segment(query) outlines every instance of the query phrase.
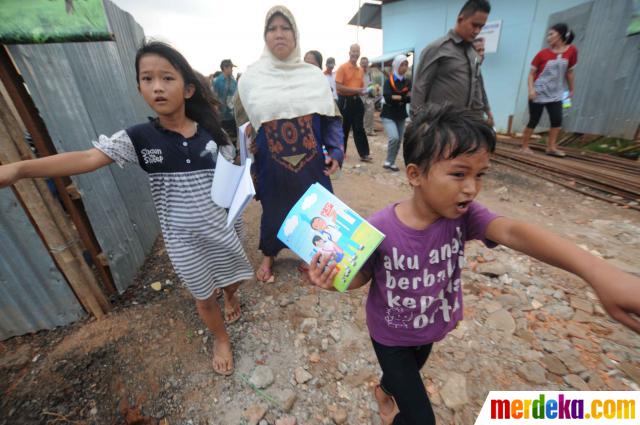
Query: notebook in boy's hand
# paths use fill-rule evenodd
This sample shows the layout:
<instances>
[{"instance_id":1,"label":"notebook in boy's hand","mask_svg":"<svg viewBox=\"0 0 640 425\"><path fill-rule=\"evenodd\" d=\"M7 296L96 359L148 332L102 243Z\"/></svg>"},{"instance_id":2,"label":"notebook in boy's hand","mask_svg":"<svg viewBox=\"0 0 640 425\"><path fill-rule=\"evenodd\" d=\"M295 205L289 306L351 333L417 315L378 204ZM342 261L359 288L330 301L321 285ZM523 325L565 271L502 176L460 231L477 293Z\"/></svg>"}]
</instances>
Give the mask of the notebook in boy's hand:
<instances>
[{"instance_id":1,"label":"notebook in boy's hand","mask_svg":"<svg viewBox=\"0 0 640 425\"><path fill-rule=\"evenodd\" d=\"M334 287L341 292L345 291L357 273L369 257L381 243L385 236L317 182L310 187L289 212L278 233L278 238L305 261L309 263L315 253L319 252L325 255L333 255L339 270L333 282Z\"/></svg>"}]
</instances>

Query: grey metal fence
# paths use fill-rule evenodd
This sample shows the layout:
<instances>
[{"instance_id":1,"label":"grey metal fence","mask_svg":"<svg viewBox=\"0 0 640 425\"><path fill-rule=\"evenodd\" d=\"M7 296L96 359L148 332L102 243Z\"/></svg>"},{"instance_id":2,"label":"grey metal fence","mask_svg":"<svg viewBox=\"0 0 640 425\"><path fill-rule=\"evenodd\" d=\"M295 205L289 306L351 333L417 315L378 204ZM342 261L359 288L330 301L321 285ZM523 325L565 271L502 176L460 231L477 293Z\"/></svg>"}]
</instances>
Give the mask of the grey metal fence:
<instances>
[{"instance_id":1,"label":"grey metal fence","mask_svg":"<svg viewBox=\"0 0 640 425\"><path fill-rule=\"evenodd\" d=\"M9 49L58 152L87 149L100 134L110 135L122 129L145 120L152 112L137 93L134 64L135 52L144 37L143 30L132 17L109 1L105 0L105 9L116 41L35 45L11 45ZM57 268L35 230L9 190L1 190L0 195L0 339L40 329L48 329L74 321L86 314ZM95 172L72 178L78 189L95 235L106 257L117 289L122 292L131 284L137 271L144 261L160 231L159 224L152 201L146 174L134 166L123 169L113 165Z\"/></svg>"},{"instance_id":2,"label":"grey metal fence","mask_svg":"<svg viewBox=\"0 0 640 425\"><path fill-rule=\"evenodd\" d=\"M122 129L145 120L152 113L136 93L134 62L136 48L143 39L143 31L129 14L119 9L108 1L104 3L116 41L35 45L10 45L10 52L26 83L32 97L45 123L58 152L87 149L100 134L110 135ZM129 285L159 233L159 227L145 174L136 167L121 168L113 166L72 178L79 190L95 235L106 256L117 288L121 292Z\"/></svg>"},{"instance_id":3,"label":"grey metal fence","mask_svg":"<svg viewBox=\"0 0 640 425\"><path fill-rule=\"evenodd\" d=\"M0 190L0 340L14 336L43 329L49 329L72 322L87 315L54 263L45 246L12 192L8 190Z\"/></svg>"}]
</instances>

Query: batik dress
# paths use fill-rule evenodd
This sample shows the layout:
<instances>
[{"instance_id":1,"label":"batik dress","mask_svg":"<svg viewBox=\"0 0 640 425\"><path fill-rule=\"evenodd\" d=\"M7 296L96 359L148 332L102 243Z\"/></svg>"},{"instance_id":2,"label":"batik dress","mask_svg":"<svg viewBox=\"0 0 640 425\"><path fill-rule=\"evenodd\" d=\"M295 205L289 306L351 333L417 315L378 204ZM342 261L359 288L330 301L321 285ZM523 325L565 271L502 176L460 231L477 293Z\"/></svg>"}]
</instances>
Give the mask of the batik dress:
<instances>
[{"instance_id":1,"label":"batik dress","mask_svg":"<svg viewBox=\"0 0 640 425\"><path fill-rule=\"evenodd\" d=\"M200 127L192 137L186 138L178 133L165 129L156 121L134 126L118 132L111 137L101 136L94 146L112 159L121 167L126 163L137 163L148 174L152 196L159 219L162 233L169 257L177 274L195 298L200 300L208 298L214 290L252 277L253 272L238 235L237 227L226 227L227 212L212 201L210 193L214 174L217 146L208 132ZM234 153L231 146L223 146L221 150L226 158L231 159Z\"/></svg>"},{"instance_id":2,"label":"batik dress","mask_svg":"<svg viewBox=\"0 0 640 425\"><path fill-rule=\"evenodd\" d=\"M327 154L342 164L343 158L343 136L341 119L334 117L327 117L316 114L310 114L298 118L273 120L262 124L256 137L257 154L253 172L257 179L257 194L263 209L261 220L259 249L267 256L274 256L286 246L277 238L278 231L290 209L313 183L319 183L332 192L331 180L325 174L325 159L323 147L327 149Z\"/></svg>"}]
</instances>

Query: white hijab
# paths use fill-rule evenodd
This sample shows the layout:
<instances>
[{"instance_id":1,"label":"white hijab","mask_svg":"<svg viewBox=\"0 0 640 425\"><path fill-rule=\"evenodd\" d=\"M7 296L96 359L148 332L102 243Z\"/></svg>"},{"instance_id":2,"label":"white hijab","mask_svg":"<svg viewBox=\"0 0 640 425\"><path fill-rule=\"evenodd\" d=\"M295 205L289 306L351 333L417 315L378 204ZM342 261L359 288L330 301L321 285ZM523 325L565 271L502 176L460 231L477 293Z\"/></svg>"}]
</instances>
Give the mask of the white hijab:
<instances>
[{"instance_id":1,"label":"white hijab","mask_svg":"<svg viewBox=\"0 0 640 425\"><path fill-rule=\"evenodd\" d=\"M407 56L402 54L398 54L394 59L392 63L392 66L394 77L400 81L404 79L404 75L399 75L398 71L400 66L403 62L408 61Z\"/></svg>"},{"instance_id":2,"label":"white hijab","mask_svg":"<svg viewBox=\"0 0 640 425\"><path fill-rule=\"evenodd\" d=\"M262 55L258 61L249 66L238 83L238 89L239 99L253 127L257 131L263 123L279 119L290 119L314 113L327 116L334 116L338 115L332 93L325 77L318 67L303 62L299 46L299 32L292 14L285 6L275 6L268 11L265 20L265 32L271 18L277 13L282 14L290 23L294 32L296 45L294 50L286 60L282 61L272 54L266 45ZM238 125L244 124L238 120Z\"/></svg>"}]
</instances>

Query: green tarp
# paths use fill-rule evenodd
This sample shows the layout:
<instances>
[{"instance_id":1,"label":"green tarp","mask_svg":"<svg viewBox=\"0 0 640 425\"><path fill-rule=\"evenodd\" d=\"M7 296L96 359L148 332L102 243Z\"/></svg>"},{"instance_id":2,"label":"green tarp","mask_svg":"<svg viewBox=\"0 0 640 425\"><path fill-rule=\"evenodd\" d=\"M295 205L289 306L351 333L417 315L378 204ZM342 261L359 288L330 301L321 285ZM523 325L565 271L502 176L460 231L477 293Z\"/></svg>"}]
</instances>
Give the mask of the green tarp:
<instances>
[{"instance_id":1,"label":"green tarp","mask_svg":"<svg viewBox=\"0 0 640 425\"><path fill-rule=\"evenodd\" d=\"M0 0L0 42L6 44L22 44L89 41L112 40L112 35L109 30L102 0Z\"/></svg>"},{"instance_id":2,"label":"green tarp","mask_svg":"<svg viewBox=\"0 0 640 425\"><path fill-rule=\"evenodd\" d=\"M627 35L632 35L640 33L640 0L633 0L633 10L630 23L627 30Z\"/></svg>"}]
</instances>

